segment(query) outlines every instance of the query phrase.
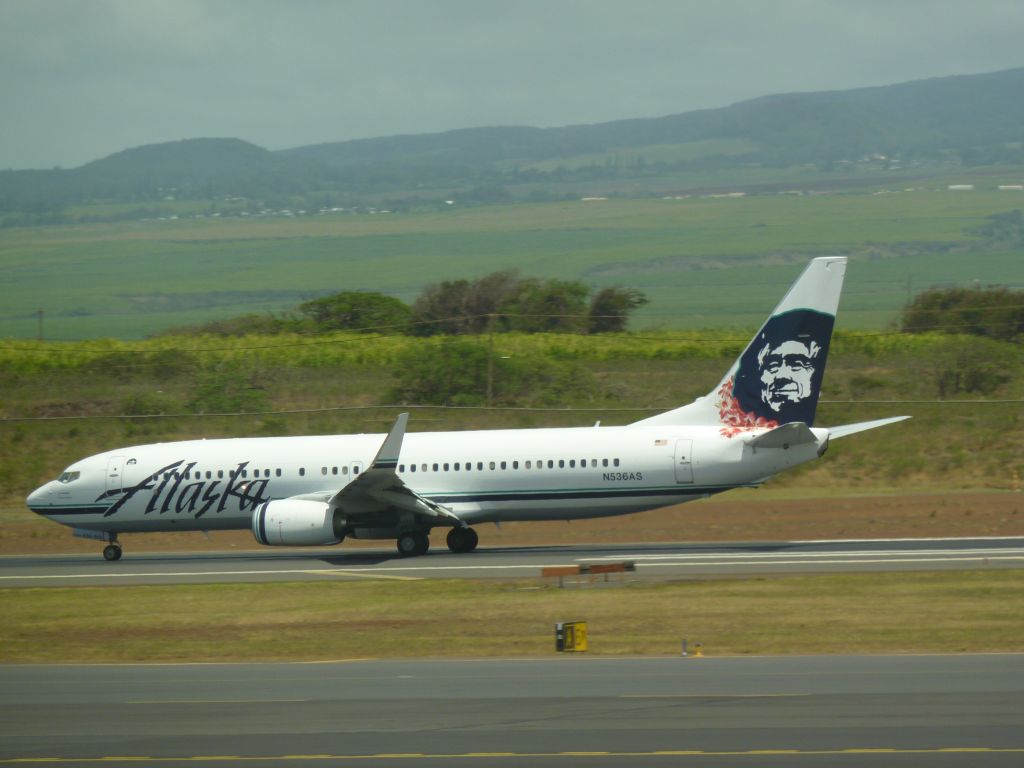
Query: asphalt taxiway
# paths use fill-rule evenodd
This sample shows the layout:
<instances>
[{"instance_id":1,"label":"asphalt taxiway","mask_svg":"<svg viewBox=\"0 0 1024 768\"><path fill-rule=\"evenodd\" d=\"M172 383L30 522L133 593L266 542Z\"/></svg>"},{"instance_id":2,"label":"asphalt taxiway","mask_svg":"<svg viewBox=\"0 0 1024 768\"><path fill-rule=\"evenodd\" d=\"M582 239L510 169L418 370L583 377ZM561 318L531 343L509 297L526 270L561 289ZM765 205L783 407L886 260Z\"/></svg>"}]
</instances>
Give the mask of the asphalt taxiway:
<instances>
[{"instance_id":1,"label":"asphalt taxiway","mask_svg":"<svg viewBox=\"0 0 1024 768\"><path fill-rule=\"evenodd\" d=\"M123 560L108 563L98 555L0 556L0 587L282 581L338 579L508 578L537 577L545 566L633 562L637 578L674 578L756 574L1011 568L1024 567L1024 538L975 538L971 539L911 539L766 542L588 545L549 547L482 547L472 554L453 555L446 550L434 550L422 557L402 559L391 548L355 549L271 550L222 553L133 553L127 548Z\"/></svg>"},{"instance_id":2,"label":"asphalt taxiway","mask_svg":"<svg viewBox=\"0 0 1024 768\"><path fill-rule=\"evenodd\" d=\"M357 661L308 664L27 666L0 666L0 764L42 762L64 765L222 765L226 764L412 766L751 766L1018 766L1024 763L1024 655L935 656L615 659L576 657L519 660Z\"/></svg>"}]
</instances>

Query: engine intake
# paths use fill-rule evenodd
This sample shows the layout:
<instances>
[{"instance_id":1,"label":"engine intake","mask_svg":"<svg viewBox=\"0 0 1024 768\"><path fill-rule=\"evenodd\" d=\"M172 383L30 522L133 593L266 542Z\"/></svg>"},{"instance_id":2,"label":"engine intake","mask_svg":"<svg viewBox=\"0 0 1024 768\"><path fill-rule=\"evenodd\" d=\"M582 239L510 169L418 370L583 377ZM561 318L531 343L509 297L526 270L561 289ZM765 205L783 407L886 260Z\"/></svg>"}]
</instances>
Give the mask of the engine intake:
<instances>
[{"instance_id":1,"label":"engine intake","mask_svg":"<svg viewBox=\"0 0 1024 768\"><path fill-rule=\"evenodd\" d=\"M252 531L257 543L272 546L319 546L337 544L345 538L341 519L334 514L326 503L313 501L284 499L262 503L254 511L252 519Z\"/></svg>"}]
</instances>

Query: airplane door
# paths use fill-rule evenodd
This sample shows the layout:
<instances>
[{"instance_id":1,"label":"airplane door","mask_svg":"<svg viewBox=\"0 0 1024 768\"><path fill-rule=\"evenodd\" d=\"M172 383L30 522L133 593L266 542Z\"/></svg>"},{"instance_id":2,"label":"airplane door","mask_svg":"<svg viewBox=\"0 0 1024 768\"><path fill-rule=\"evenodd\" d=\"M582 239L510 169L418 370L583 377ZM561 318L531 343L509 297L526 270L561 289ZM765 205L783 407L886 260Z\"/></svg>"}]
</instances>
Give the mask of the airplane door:
<instances>
[{"instance_id":1,"label":"airplane door","mask_svg":"<svg viewBox=\"0 0 1024 768\"><path fill-rule=\"evenodd\" d=\"M678 484L689 483L693 483L692 456L692 447L693 441L690 439L678 439L676 443L674 464L676 481Z\"/></svg>"},{"instance_id":2,"label":"airplane door","mask_svg":"<svg viewBox=\"0 0 1024 768\"><path fill-rule=\"evenodd\" d=\"M122 491L125 456L114 456L109 458L106 476L106 491Z\"/></svg>"}]
</instances>

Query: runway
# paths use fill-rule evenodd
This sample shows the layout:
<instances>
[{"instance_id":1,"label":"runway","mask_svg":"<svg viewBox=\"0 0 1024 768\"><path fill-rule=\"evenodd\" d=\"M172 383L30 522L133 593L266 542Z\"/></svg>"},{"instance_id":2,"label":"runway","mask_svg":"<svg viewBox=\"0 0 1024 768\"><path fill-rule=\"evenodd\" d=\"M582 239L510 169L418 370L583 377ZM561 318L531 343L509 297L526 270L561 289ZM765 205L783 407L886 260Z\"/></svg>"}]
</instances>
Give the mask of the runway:
<instances>
[{"instance_id":1,"label":"runway","mask_svg":"<svg viewBox=\"0 0 1024 768\"><path fill-rule=\"evenodd\" d=\"M523 660L428 661L358 661L309 664L30 666L0 666L0 765L40 760L63 765L109 764L116 765L218 765L260 762L275 765L458 766L475 765L546 766L692 765L697 766L1020 766L1024 760L1024 655L613 659L576 657Z\"/></svg>"},{"instance_id":2,"label":"runway","mask_svg":"<svg viewBox=\"0 0 1024 768\"><path fill-rule=\"evenodd\" d=\"M1024 538L975 538L971 539L909 539L770 542L589 545L542 547L481 548L472 554L454 555L442 549L417 558L400 559L391 547L372 549L267 550L226 553L143 554L126 551L123 560L109 564L96 555L0 556L0 587L284 581L338 579L537 578L545 566L631 562L637 568L632 578L667 579L735 575L830 572L1011 568L1024 567Z\"/></svg>"}]
</instances>

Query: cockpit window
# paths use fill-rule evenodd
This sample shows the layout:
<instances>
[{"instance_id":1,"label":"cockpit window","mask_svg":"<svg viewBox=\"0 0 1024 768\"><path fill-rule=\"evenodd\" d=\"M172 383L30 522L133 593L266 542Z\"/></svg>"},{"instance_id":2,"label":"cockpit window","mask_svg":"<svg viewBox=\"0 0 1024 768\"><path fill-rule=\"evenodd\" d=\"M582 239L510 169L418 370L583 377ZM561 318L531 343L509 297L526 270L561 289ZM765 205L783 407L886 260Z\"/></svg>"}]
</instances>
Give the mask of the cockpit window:
<instances>
[{"instance_id":1,"label":"cockpit window","mask_svg":"<svg viewBox=\"0 0 1024 768\"><path fill-rule=\"evenodd\" d=\"M69 472L65 471L58 479L58 481L65 484L70 483L78 479L81 473L78 471Z\"/></svg>"}]
</instances>

